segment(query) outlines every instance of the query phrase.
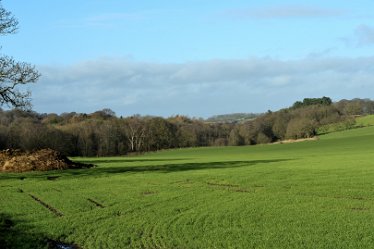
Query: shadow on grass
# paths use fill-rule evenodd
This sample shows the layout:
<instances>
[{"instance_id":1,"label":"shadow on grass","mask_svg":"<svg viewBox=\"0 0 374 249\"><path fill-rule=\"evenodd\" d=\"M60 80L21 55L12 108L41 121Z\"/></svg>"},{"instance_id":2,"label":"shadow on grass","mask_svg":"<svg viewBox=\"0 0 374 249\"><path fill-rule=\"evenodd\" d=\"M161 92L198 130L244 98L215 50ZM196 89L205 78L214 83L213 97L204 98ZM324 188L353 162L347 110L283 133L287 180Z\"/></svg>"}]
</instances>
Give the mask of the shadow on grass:
<instances>
[{"instance_id":1,"label":"shadow on grass","mask_svg":"<svg viewBox=\"0 0 374 249\"><path fill-rule=\"evenodd\" d=\"M52 249L58 249L62 248L67 249L76 249L81 248L74 244L68 244L55 240L49 239L46 235L39 232L35 232L36 229L25 221L23 220L14 218L9 215L4 213L0 213L0 249L39 249L45 248Z\"/></svg>"},{"instance_id":2,"label":"shadow on grass","mask_svg":"<svg viewBox=\"0 0 374 249\"><path fill-rule=\"evenodd\" d=\"M6 214L0 213L0 249L27 248L47 248L47 243L45 237L41 234L36 233L31 231L33 230L32 227L25 222L21 220L17 220ZM18 225L22 222L22 226Z\"/></svg>"},{"instance_id":3,"label":"shadow on grass","mask_svg":"<svg viewBox=\"0 0 374 249\"><path fill-rule=\"evenodd\" d=\"M290 159L277 159L273 160L258 160L236 161L207 162L197 163L191 163L169 164L158 165L136 166L127 166L105 167L99 167L93 168L86 170L69 170L69 172L65 172L66 174L77 175L88 175L92 176L101 175L111 174L132 173L139 173L154 172L167 173L189 171L195 170L214 169L222 169L242 167L253 166L259 164L275 163L278 162L287 161ZM91 163L95 163L94 161Z\"/></svg>"},{"instance_id":4,"label":"shadow on grass","mask_svg":"<svg viewBox=\"0 0 374 249\"><path fill-rule=\"evenodd\" d=\"M204 162L198 163L188 163L188 162L176 164L176 163L157 165L135 166L120 165L111 167L101 166L85 169L73 169L61 171L38 172L24 173L0 174L0 179L17 179L24 180L28 178L44 178L47 180L48 177L55 176L65 177L70 176L100 176L125 173L148 173L152 172L167 173L211 169L222 169L243 167L254 166L260 164L274 163L292 160L290 159L274 159L272 160L257 160L235 161ZM99 163L103 162L99 158L97 161L93 160L89 163Z\"/></svg>"},{"instance_id":5,"label":"shadow on grass","mask_svg":"<svg viewBox=\"0 0 374 249\"><path fill-rule=\"evenodd\" d=\"M191 158L182 158L162 159L118 159L100 159L100 158L88 160L80 160L79 158L73 159L75 158L71 159L75 162L87 164L93 164L112 163L125 163L144 162L162 162L166 161L171 162L169 161L174 161L191 160Z\"/></svg>"}]
</instances>

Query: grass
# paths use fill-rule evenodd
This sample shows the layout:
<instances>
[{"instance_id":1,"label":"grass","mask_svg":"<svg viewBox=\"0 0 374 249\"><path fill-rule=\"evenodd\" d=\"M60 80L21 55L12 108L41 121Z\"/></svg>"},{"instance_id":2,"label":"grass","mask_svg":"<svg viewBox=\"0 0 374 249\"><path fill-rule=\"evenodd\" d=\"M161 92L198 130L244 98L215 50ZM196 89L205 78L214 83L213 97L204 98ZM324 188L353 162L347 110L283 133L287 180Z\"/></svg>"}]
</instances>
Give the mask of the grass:
<instances>
[{"instance_id":1,"label":"grass","mask_svg":"<svg viewBox=\"0 0 374 249\"><path fill-rule=\"evenodd\" d=\"M342 122L329 124L318 128L317 130L317 134L322 135L328 134L329 133L333 133L350 129L362 128L365 127L374 126L374 115L365 115L367 116L356 117L354 120L350 121L349 120Z\"/></svg>"},{"instance_id":2,"label":"grass","mask_svg":"<svg viewBox=\"0 0 374 249\"><path fill-rule=\"evenodd\" d=\"M356 119L356 126L361 127L374 126L374 115L368 115L366 116L361 117L357 118Z\"/></svg>"},{"instance_id":3,"label":"grass","mask_svg":"<svg viewBox=\"0 0 374 249\"><path fill-rule=\"evenodd\" d=\"M242 147L216 147L181 149L152 153L137 157L91 158L74 158L78 161L94 163L98 167L91 169L57 171L42 173L0 174L0 241L12 248L46 248L46 238L76 244L83 248L357 248L372 248L374 243L374 142L374 126L322 135L320 140L289 144L265 145Z\"/></svg>"}]
</instances>

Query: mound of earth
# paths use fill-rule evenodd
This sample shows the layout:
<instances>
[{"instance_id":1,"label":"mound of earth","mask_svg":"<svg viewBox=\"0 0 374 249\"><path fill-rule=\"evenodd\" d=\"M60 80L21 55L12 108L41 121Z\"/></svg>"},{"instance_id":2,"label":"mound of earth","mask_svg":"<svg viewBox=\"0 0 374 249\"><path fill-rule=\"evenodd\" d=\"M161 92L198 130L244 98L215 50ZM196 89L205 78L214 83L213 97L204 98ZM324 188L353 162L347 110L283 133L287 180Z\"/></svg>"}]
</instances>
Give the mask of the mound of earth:
<instances>
[{"instance_id":1,"label":"mound of earth","mask_svg":"<svg viewBox=\"0 0 374 249\"><path fill-rule=\"evenodd\" d=\"M91 167L94 165L87 164L77 163L70 160L59 152L51 149L44 149L32 152L23 152L19 150L13 150L10 149L6 150L0 151L0 171L5 172L16 172L37 171L60 170L66 169L70 169L85 168Z\"/></svg>"}]
</instances>

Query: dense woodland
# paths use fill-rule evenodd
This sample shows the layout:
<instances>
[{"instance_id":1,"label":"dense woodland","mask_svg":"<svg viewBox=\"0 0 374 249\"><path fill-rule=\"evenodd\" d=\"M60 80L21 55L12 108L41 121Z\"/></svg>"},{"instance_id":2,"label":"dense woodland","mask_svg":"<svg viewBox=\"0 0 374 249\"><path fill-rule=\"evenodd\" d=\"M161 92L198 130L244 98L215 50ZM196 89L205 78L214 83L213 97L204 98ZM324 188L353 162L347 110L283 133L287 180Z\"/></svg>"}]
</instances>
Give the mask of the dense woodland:
<instances>
[{"instance_id":1,"label":"dense woodland","mask_svg":"<svg viewBox=\"0 0 374 249\"><path fill-rule=\"evenodd\" d=\"M28 151L44 148L51 148L71 156L98 156L121 155L174 148L206 146L247 145L273 142L286 139L293 139L311 137L315 136L319 127L334 123L339 123L350 127L354 125L354 116L374 113L374 101L364 99L344 100L334 103L327 97L315 99L306 99L296 102L293 106L274 112L270 111L246 122L210 122L200 119L193 119L183 116L175 116L168 118L145 116L117 117L113 111L106 109L89 114L76 113L50 114L39 114L34 112L17 110L0 111L0 149L6 149L10 148Z\"/></svg>"}]
</instances>

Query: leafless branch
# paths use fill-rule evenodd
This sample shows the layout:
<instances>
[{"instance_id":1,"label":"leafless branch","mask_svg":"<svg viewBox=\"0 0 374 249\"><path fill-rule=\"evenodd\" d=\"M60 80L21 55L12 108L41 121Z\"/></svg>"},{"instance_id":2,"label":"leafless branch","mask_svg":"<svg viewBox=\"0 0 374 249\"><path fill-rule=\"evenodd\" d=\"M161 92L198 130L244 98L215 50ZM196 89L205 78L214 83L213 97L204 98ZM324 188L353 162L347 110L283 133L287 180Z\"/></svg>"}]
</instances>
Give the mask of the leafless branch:
<instances>
[{"instance_id":1,"label":"leafless branch","mask_svg":"<svg viewBox=\"0 0 374 249\"><path fill-rule=\"evenodd\" d=\"M28 83L33 83L37 81L40 76L39 72L35 68L35 67L27 63L21 62L17 62L11 57L4 56L0 58L0 105L6 105L18 108L26 108L26 109L30 107L30 92L27 91L23 92L17 89L18 85L24 85Z\"/></svg>"},{"instance_id":2,"label":"leafless branch","mask_svg":"<svg viewBox=\"0 0 374 249\"><path fill-rule=\"evenodd\" d=\"M18 22L12 14L11 12L5 10L0 3L0 35L4 35L11 34L16 32L18 28Z\"/></svg>"}]
</instances>

